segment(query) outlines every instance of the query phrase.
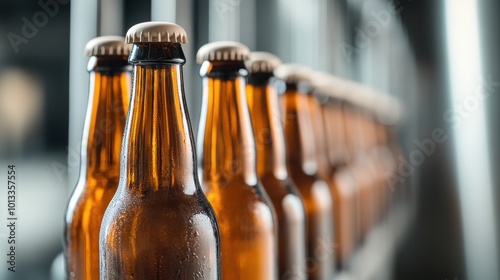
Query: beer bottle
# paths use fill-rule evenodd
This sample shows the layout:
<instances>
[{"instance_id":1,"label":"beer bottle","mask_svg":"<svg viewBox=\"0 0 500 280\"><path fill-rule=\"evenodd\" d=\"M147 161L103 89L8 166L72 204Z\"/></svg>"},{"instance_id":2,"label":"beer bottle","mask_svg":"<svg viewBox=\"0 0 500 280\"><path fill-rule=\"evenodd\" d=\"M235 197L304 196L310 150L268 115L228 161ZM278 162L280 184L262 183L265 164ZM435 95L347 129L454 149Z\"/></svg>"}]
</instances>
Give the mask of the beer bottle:
<instances>
[{"instance_id":1,"label":"beer bottle","mask_svg":"<svg viewBox=\"0 0 500 280\"><path fill-rule=\"evenodd\" d=\"M198 50L197 59L201 66L200 72L203 82L203 95L202 112L198 136L198 147L202 185L207 196L214 209L220 225L221 233L222 263L223 279L253 280L258 279L277 279L277 230L275 224L275 211L257 176L255 146L250 117L246 97L246 83L247 71L244 61L248 59L249 51L247 47L235 42L213 42L205 45Z\"/></svg>"},{"instance_id":2,"label":"beer bottle","mask_svg":"<svg viewBox=\"0 0 500 280\"><path fill-rule=\"evenodd\" d=\"M303 198L306 214L307 226L306 230L307 250L307 267L308 279L332 279L333 275L334 262L333 209L331 194L327 183L319 178L312 119L310 104L312 96L311 79L311 71L299 65L283 64L274 71L275 75L286 83L280 98L282 110L287 154L287 164L289 172Z\"/></svg>"},{"instance_id":3,"label":"beer bottle","mask_svg":"<svg viewBox=\"0 0 500 280\"><path fill-rule=\"evenodd\" d=\"M385 93L376 90L371 88L365 88L364 107L366 108L362 114L362 121L366 137L365 138L365 156L367 159L365 163L372 175L373 181L375 202L374 203L374 221L377 222L381 220L387 214L390 192L387 186L386 170L385 169L387 165L385 158L379 156L379 145L383 145L383 139L379 139L380 135L377 124L379 118L387 109L392 110L384 105Z\"/></svg>"},{"instance_id":4,"label":"beer bottle","mask_svg":"<svg viewBox=\"0 0 500 280\"><path fill-rule=\"evenodd\" d=\"M373 180L374 206L374 222L378 222L386 213L387 208L386 206L388 194L387 196L387 189L385 185L384 163L381 158L377 158L376 152L377 148L378 134L375 120L377 113L378 107L375 101L380 97L379 94L369 94L370 96L365 100L372 100L370 105L361 116L361 120L364 132L365 132L365 155L366 159L365 163L369 172L371 172Z\"/></svg>"},{"instance_id":5,"label":"beer bottle","mask_svg":"<svg viewBox=\"0 0 500 280\"><path fill-rule=\"evenodd\" d=\"M367 154L367 138L371 136L370 132L366 130L363 120L364 109L363 104L364 92L364 88L358 84L350 81L347 84L347 101L343 106L343 112L345 116L348 148L350 152L352 161L351 166L356 183L358 206L358 223L357 230L360 243L364 240L375 221L376 213L376 191L375 184L376 180L372 172Z\"/></svg>"},{"instance_id":6,"label":"beer bottle","mask_svg":"<svg viewBox=\"0 0 500 280\"><path fill-rule=\"evenodd\" d=\"M402 154L397 138L397 129L403 117L400 103L394 98L386 94L379 99L380 108L380 112L376 123L378 135L377 140L377 158L384 163L384 178L386 190L386 200L388 209L398 196L400 194L399 187L401 183L398 179L397 160Z\"/></svg>"},{"instance_id":7,"label":"beer bottle","mask_svg":"<svg viewBox=\"0 0 500 280\"><path fill-rule=\"evenodd\" d=\"M398 160L403 157L403 151L400 144L398 127L400 124L397 123L393 124L386 125L385 134L386 132L387 146L383 151L386 164L386 180L387 186L390 192L390 196L391 202L395 203L400 202L404 198L405 192L403 192L401 187L404 183L397 179L399 175L398 164Z\"/></svg>"},{"instance_id":8,"label":"beer bottle","mask_svg":"<svg viewBox=\"0 0 500 280\"><path fill-rule=\"evenodd\" d=\"M274 85L276 79L273 74L273 70L282 63L277 57L269 53L261 52L252 52L247 63L249 74L247 89L247 99L256 142L257 158L257 173L276 210L278 222L278 245L279 273L280 279L306 279L305 230L305 216L304 207L299 192L289 176L286 165L286 148L279 110L278 94Z\"/></svg>"},{"instance_id":9,"label":"beer bottle","mask_svg":"<svg viewBox=\"0 0 500 280\"><path fill-rule=\"evenodd\" d=\"M335 258L338 269L345 268L356 245L356 226L357 204L356 189L353 173L349 165L349 155L345 152L347 151L344 127L344 117L341 110L342 102L345 92L345 83L341 80L330 75L322 74L324 75L316 75L317 79L321 76L321 80L315 87L315 94L320 102L320 110L323 122L325 153L327 160L327 177L330 182L329 186L333 196L334 208L334 213L335 245Z\"/></svg>"},{"instance_id":10,"label":"beer bottle","mask_svg":"<svg viewBox=\"0 0 500 280\"><path fill-rule=\"evenodd\" d=\"M87 113L84 126L81 156L81 163L80 172L76 187L70 198L65 217L65 234L64 241L67 275L67 279L99 279L99 231L103 215L118 186L120 154L120 150L125 122L125 118L129 102L130 78L130 67L126 59L131 49L124 44L124 38L119 36L104 36L95 38L89 41L85 48L86 55L90 57L88 68L90 75L90 84Z\"/></svg>"},{"instance_id":11,"label":"beer bottle","mask_svg":"<svg viewBox=\"0 0 500 280\"><path fill-rule=\"evenodd\" d=\"M373 168L376 173L379 201L379 211L382 217L386 216L392 203L392 195L395 188L394 184L398 180L394 180L395 174L392 174L394 169L394 159L389 146L387 130L388 126L384 125L384 122L393 123L398 122L399 106L398 102L385 93L374 90L372 90L372 110L370 117L367 121L371 127L374 136L371 142L370 155Z\"/></svg>"},{"instance_id":12,"label":"beer bottle","mask_svg":"<svg viewBox=\"0 0 500 280\"><path fill-rule=\"evenodd\" d=\"M315 98L309 98L308 100L310 116L312 122L314 145L316 153L316 159L319 177L329 183L330 183L333 170L329 164L326 144L327 140L327 131L326 133L323 113L323 105L327 102L328 98L323 92L315 89L322 87L326 77L321 77L325 74L314 72L312 80L312 93Z\"/></svg>"},{"instance_id":13,"label":"beer bottle","mask_svg":"<svg viewBox=\"0 0 500 280\"><path fill-rule=\"evenodd\" d=\"M127 32L126 43L133 43L129 61L133 65L134 79L122 150L121 174L118 189L105 213L100 232L100 279L220 279L220 259L219 230L215 215L199 184L197 170L193 136L184 93L182 68L186 60L180 44L187 43L187 37L183 28L173 23L161 22L144 22L131 27Z\"/></svg>"},{"instance_id":14,"label":"beer bottle","mask_svg":"<svg viewBox=\"0 0 500 280\"><path fill-rule=\"evenodd\" d=\"M331 75L326 78L325 83L317 89L317 93L325 95L323 103L321 105L321 112L324 120L326 139L326 153L329 165L335 170L338 166L347 166L351 159L348 148L345 129L345 117L342 108L345 101L346 87L344 80Z\"/></svg>"}]
</instances>

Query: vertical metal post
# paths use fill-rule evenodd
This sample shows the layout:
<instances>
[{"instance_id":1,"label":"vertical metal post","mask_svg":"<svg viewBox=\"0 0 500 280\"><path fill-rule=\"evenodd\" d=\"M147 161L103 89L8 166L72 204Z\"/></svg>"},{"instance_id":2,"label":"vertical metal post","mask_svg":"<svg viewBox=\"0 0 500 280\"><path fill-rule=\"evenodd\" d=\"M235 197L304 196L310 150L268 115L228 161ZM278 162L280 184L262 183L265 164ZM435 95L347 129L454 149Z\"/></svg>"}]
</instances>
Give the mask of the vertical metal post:
<instances>
[{"instance_id":1,"label":"vertical metal post","mask_svg":"<svg viewBox=\"0 0 500 280\"><path fill-rule=\"evenodd\" d=\"M239 17L240 19L239 6L241 0L236 1L220 0L209 0L209 41L219 41L224 40L239 41L240 39L239 32L240 28L240 24Z\"/></svg>"},{"instance_id":2,"label":"vertical metal post","mask_svg":"<svg viewBox=\"0 0 500 280\"><path fill-rule=\"evenodd\" d=\"M154 21L164 21L171 22L175 23L177 18L177 0L151 0L151 19ZM180 1L181 6L185 1Z\"/></svg>"},{"instance_id":3,"label":"vertical metal post","mask_svg":"<svg viewBox=\"0 0 500 280\"><path fill-rule=\"evenodd\" d=\"M123 28L124 24L124 5L123 0L100 0L99 23L99 35L114 35L125 36Z\"/></svg>"},{"instance_id":4,"label":"vertical metal post","mask_svg":"<svg viewBox=\"0 0 500 280\"><path fill-rule=\"evenodd\" d=\"M256 12L256 0L240 0L240 4L239 8L240 12L240 22L241 22L239 31L240 35L239 41L249 47L252 51L256 51L257 43L257 27L256 22L259 18Z\"/></svg>"},{"instance_id":5,"label":"vertical metal post","mask_svg":"<svg viewBox=\"0 0 500 280\"><path fill-rule=\"evenodd\" d=\"M98 31L98 13L99 5L98 0L74 0L71 2L70 39L70 72L69 125L68 156L68 182L70 190L74 187L77 179L80 162L80 152L82 132L88 95L88 74L86 70L88 60L84 55L84 47L88 40L96 36Z\"/></svg>"},{"instance_id":6,"label":"vertical metal post","mask_svg":"<svg viewBox=\"0 0 500 280\"><path fill-rule=\"evenodd\" d=\"M198 120L198 113L200 105L201 95L198 93L196 85L196 71L198 68L195 60L196 50L193 43L196 42L194 20L194 0L188 0L178 1L174 0L152 0L151 5L151 19L154 21L164 21L176 23L183 27L186 31L188 35L188 41L190 42L182 47L186 56L186 62L183 73L186 98L189 110L194 130L197 126Z\"/></svg>"},{"instance_id":7,"label":"vertical metal post","mask_svg":"<svg viewBox=\"0 0 500 280\"><path fill-rule=\"evenodd\" d=\"M494 84L488 81L488 74L483 72L485 68L481 57L482 53L481 36L488 36L479 28L482 17L480 8L484 1L474 0L464 0L456 1L448 0L444 2L446 37L446 50L448 57L448 81L450 89L450 100L463 114L458 123L453 120L455 141L455 165L458 181L463 223L466 267L468 279L499 279L497 240L494 193L495 183L493 179L493 172L498 172L492 168L491 149L488 144L489 135L486 105Z\"/></svg>"}]
</instances>

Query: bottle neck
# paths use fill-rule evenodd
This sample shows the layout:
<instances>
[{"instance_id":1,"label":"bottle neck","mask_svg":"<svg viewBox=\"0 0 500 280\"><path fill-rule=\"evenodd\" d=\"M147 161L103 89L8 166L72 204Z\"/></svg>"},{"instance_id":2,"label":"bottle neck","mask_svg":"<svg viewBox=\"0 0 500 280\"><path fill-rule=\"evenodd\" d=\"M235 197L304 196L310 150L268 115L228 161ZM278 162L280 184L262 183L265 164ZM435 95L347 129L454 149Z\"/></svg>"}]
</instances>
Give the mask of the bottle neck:
<instances>
[{"instance_id":1,"label":"bottle neck","mask_svg":"<svg viewBox=\"0 0 500 280\"><path fill-rule=\"evenodd\" d=\"M325 131L329 140L327 143L328 157L331 166L335 168L346 165L349 161L346 139L345 124L344 116L340 104L337 102L333 104L327 104L323 111L325 115Z\"/></svg>"},{"instance_id":2,"label":"bottle neck","mask_svg":"<svg viewBox=\"0 0 500 280\"><path fill-rule=\"evenodd\" d=\"M358 118L357 111L352 105L344 104L343 109L343 113L345 121L345 127L347 147L349 152L350 161L354 161L362 147L361 133Z\"/></svg>"},{"instance_id":3,"label":"bottle neck","mask_svg":"<svg viewBox=\"0 0 500 280\"><path fill-rule=\"evenodd\" d=\"M366 140L366 149L369 150L373 149L377 147L381 141L376 123L375 123L372 115L370 114L364 114L362 120L363 118L364 127L368 136Z\"/></svg>"},{"instance_id":4,"label":"bottle neck","mask_svg":"<svg viewBox=\"0 0 500 280\"><path fill-rule=\"evenodd\" d=\"M120 165L120 152L127 110L129 105L130 83L130 67L125 57L94 57L90 60L88 68L90 72L90 86L88 106L83 138L82 153L82 168L87 177L100 178L118 178Z\"/></svg>"},{"instance_id":5,"label":"bottle neck","mask_svg":"<svg viewBox=\"0 0 500 280\"><path fill-rule=\"evenodd\" d=\"M314 98L300 91L295 87L287 85L287 89L281 97L284 119L284 129L286 142L287 160L289 170L291 173L298 172L305 173L309 175L317 174L318 169L315 149L313 125L309 110L309 98Z\"/></svg>"},{"instance_id":6,"label":"bottle neck","mask_svg":"<svg viewBox=\"0 0 500 280\"><path fill-rule=\"evenodd\" d=\"M322 109L321 106L316 97L309 95L308 100L310 116L312 124L313 132L312 138L314 139L314 148L316 152L316 158L318 171L321 176L326 178L330 177L331 170L328 159L327 154L325 134L325 128Z\"/></svg>"},{"instance_id":7,"label":"bottle neck","mask_svg":"<svg viewBox=\"0 0 500 280\"><path fill-rule=\"evenodd\" d=\"M358 126L358 133L360 140L360 154L364 156L368 153L372 146L372 142L374 134L374 132L370 123L369 124L369 120L364 112L360 111L357 112L356 118Z\"/></svg>"},{"instance_id":8,"label":"bottle neck","mask_svg":"<svg viewBox=\"0 0 500 280\"><path fill-rule=\"evenodd\" d=\"M182 65L184 57L179 44L155 43L153 44L133 45L130 62L134 64L134 80L132 92L130 110L128 115L122 154L122 176L126 176L128 189L144 192L162 190L171 187L183 188L184 193L194 193L196 185L195 179L197 175L191 124L188 115L183 86Z\"/></svg>"},{"instance_id":9,"label":"bottle neck","mask_svg":"<svg viewBox=\"0 0 500 280\"><path fill-rule=\"evenodd\" d=\"M250 78L247 87L247 99L255 137L257 154L257 172L260 178L271 175L279 179L283 180L287 178L288 174L286 166L286 150L283 129L280 116L279 107L278 95L275 88L272 83L273 79L271 74L256 74Z\"/></svg>"},{"instance_id":10,"label":"bottle neck","mask_svg":"<svg viewBox=\"0 0 500 280\"><path fill-rule=\"evenodd\" d=\"M373 124L375 127L377 136L376 145L379 147L384 146L388 146L389 140L388 142L387 131L387 127L383 125L384 124L378 122L374 122Z\"/></svg>"},{"instance_id":11,"label":"bottle neck","mask_svg":"<svg viewBox=\"0 0 500 280\"><path fill-rule=\"evenodd\" d=\"M252 129L245 92L246 82L246 70L243 62L226 62L212 63L206 62L202 65L201 74L203 81L203 98L201 118L198 137L199 157L202 174L203 182L214 182L218 185L222 185L234 180L243 180L248 185L255 185L257 181L255 158L255 146Z\"/></svg>"}]
</instances>

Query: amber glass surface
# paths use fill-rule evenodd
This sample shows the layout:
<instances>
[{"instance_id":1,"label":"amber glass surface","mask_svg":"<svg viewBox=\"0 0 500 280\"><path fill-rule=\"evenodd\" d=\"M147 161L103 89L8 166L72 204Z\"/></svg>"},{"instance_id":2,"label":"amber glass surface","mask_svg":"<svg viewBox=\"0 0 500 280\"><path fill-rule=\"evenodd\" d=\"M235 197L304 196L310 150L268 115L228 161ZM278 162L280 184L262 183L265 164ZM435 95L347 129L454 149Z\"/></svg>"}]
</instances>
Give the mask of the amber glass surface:
<instances>
[{"instance_id":1,"label":"amber glass surface","mask_svg":"<svg viewBox=\"0 0 500 280\"><path fill-rule=\"evenodd\" d=\"M403 198L405 192L402 190L405 188L401 188L402 183L395 179L398 175L398 163L403 155L403 151L399 143L399 138L398 136L397 125L384 125L385 134L385 138L387 142L387 148L384 152L387 166L386 182L388 186L391 201L395 202L397 200Z\"/></svg>"},{"instance_id":2,"label":"amber glass surface","mask_svg":"<svg viewBox=\"0 0 500 280\"><path fill-rule=\"evenodd\" d=\"M305 207L307 224L306 228L307 250L307 265L308 279L332 279L334 268L334 257L333 214L332 196L327 183L323 180L319 180L313 129L309 104L311 96L299 90L292 84L288 84L286 90L280 97L281 102L288 159L287 164L290 175L302 196Z\"/></svg>"},{"instance_id":3,"label":"amber glass surface","mask_svg":"<svg viewBox=\"0 0 500 280\"><path fill-rule=\"evenodd\" d=\"M395 186L391 186L390 183L391 173L394 172L395 162L394 155L392 149L392 144L389 140L389 126L388 126L374 120L374 125L377 133L376 144L376 148L375 157L381 162L387 197L386 203L390 205L392 198L392 194Z\"/></svg>"},{"instance_id":4,"label":"amber glass surface","mask_svg":"<svg viewBox=\"0 0 500 280\"><path fill-rule=\"evenodd\" d=\"M89 60L90 82L90 88L88 106L83 135L80 173L76 187L70 199L65 218L65 236L64 240L68 279L99 279L99 231L103 215L118 186L121 143L129 101L130 85L130 67L125 56L94 56Z\"/></svg>"},{"instance_id":5,"label":"amber glass surface","mask_svg":"<svg viewBox=\"0 0 500 280\"><path fill-rule=\"evenodd\" d=\"M326 104L326 105L322 111L326 126L325 131L327 139L327 147L328 161L332 167L347 165L350 161L349 145L348 147L345 123L345 117L342 108L342 104L340 101L332 100Z\"/></svg>"},{"instance_id":6,"label":"amber glass surface","mask_svg":"<svg viewBox=\"0 0 500 280\"><path fill-rule=\"evenodd\" d=\"M326 181L331 184L331 179L332 169L328 161L328 157L326 143L328 135L325 129L322 106L320 104L318 98L308 98L310 116L312 123L313 131L314 147L316 151L316 158L318 169L318 174L320 178Z\"/></svg>"},{"instance_id":7,"label":"amber glass surface","mask_svg":"<svg viewBox=\"0 0 500 280\"><path fill-rule=\"evenodd\" d=\"M380 132L375 119L375 115L371 114L364 114L363 120L367 133L371 136L367 138L367 154L369 159L368 163L374 179L375 195L375 216L376 220L382 219L387 213L389 199L389 191L386 184L385 167L386 169L385 161L381 154L376 152L383 146Z\"/></svg>"},{"instance_id":8,"label":"amber glass surface","mask_svg":"<svg viewBox=\"0 0 500 280\"><path fill-rule=\"evenodd\" d=\"M356 182L358 189L360 228L360 236L363 240L376 222L378 212L378 204L377 197L378 193L377 184L377 180L373 165L372 159L369 155L369 149L373 132L365 120L364 113L360 108L351 108L349 116L349 125L351 128L351 133L350 138L355 144L353 169L355 174Z\"/></svg>"},{"instance_id":9,"label":"amber glass surface","mask_svg":"<svg viewBox=\"0 0 500 280\"><path fill-rule=\"evenodd\" d=\"M382 162L383 177L382 181L383 183L386 196L385 204L383 205L386 209L382 209L387 213L393 202L395 196L394 196L398 188L398 182L393 179L397 173L396 157L400 152L399 148L390 141L390 125L385 125L377 121L375 124L377 132L377 146L376 157L378 161Z\"/></svg>"},{"instance_id":10,"label":"amber glass surface","mask_svg":"<svg viewBox=\"0 0 500 280\"><path fill-rule=\"evenodd\" d=\"M203 62L200 72L203 79L203 97L202 112L198 137L198 148L203 188L217 216L221 230L222 268L224 279L277 279L277 230L275 224L276 217L272 204L257 177L255 145L246 97L246 84L245 77L247 73L243 62Z\"/></svg>"},{"instance_id":11,"label":"amber glass surface","mask_svg":"<svg viewBox=\"0 0 500 280\"><path fill-rule=\"evenodd\" d=\"M369 137L362 121L361 112L358 108L345 104L344 111L347 140L348 145L351 156L351 162L350 167L355 180L357 197L358 211L358 217L357 234L362 242L374 223L376 213L375 206L375 189L374 185L375 179L372 172L366 150L367 144L365 137Z\"/></svg>"},{"instance_id":12,"label":"amber glass surface","mask_svg":"<svg viewBox=\"0 0 500 280\"><path fill-rule=\"evenodd\" d=\"M305 225L305 215L303 203L296 187L289 177L286 165L286 150L283 129L280 117L278 95L273 84L273 76L269 73L257 73L250 76L247 88L247 99L255 137L257 156L257 173L275 208L278 221L279 279L306 279L306 272Z\"/></svg>"},{"instance_id":13,"label":"amber glass surface","mask_svg":"<svg viewBox=\"0 0 500 280\"><path fill-rule=\"evenodd\" d=\"M347 145L345 137L344 118L339 102L329 102L324 104L321 108L323 119L325 135L326 135L325 142L328 157L328 161L331 169L330 178L331 182L330 189L333 195L334 201L334 220L336 251L336 262L339 267L345 267L356 245L356 225L357 205L356 188L352 172L348 165Z\"/></svg>"},{"instance_id":14,"label":"amber glass surface","mask_svg":"<svg viewBox=\"0 0 500 280\"><path fill-rule=\"evenodd\" d=\"M100 261L101 279L220 279L220 256L219 231L214 212L202 191L198 179L193 137L185 100L182 73L182 65L185 60L180 45L175 43L134 44L129 60L134 66L134 83L122 150L121 173L119 187L108 208L102 222L100 238Z\"/></svg>"}]
</instances>

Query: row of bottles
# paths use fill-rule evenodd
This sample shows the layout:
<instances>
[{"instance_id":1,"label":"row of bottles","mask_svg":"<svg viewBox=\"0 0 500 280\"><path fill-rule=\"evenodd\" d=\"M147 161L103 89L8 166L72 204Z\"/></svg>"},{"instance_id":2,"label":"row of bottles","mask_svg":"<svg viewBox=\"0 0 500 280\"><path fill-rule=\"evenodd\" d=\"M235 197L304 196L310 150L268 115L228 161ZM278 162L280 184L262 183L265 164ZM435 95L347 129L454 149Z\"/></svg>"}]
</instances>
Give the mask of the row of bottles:
<instances>
[{"instance_id":1,"label":"row of bottles","mask_svg":"<svg viewBox=\"0 0 500 280\"><path fill-rule=\"evenodd\" d=\"M333 279L335 270L344 268L369 231L387 212L391 199L386 178L395 168L391 147L396 147L393 128L379 121L381 115L394 115L397 105L393 100L354 83L316 72L300 65L284 64L273 54L250 51L245 45L233 42L214 42L201 47L197 55L203 85L201 117L196 149L185 99L182 69L186 60L181 45L187 43L187 35L180 25L162 22L148 22L135 25L127 33L126 38L105 36L91 40L85 48L89 57L90 93L82 145L82 159L79 180L68 204L65 233L65 254L68 279Z\"/></svg>"}]
</instances>

